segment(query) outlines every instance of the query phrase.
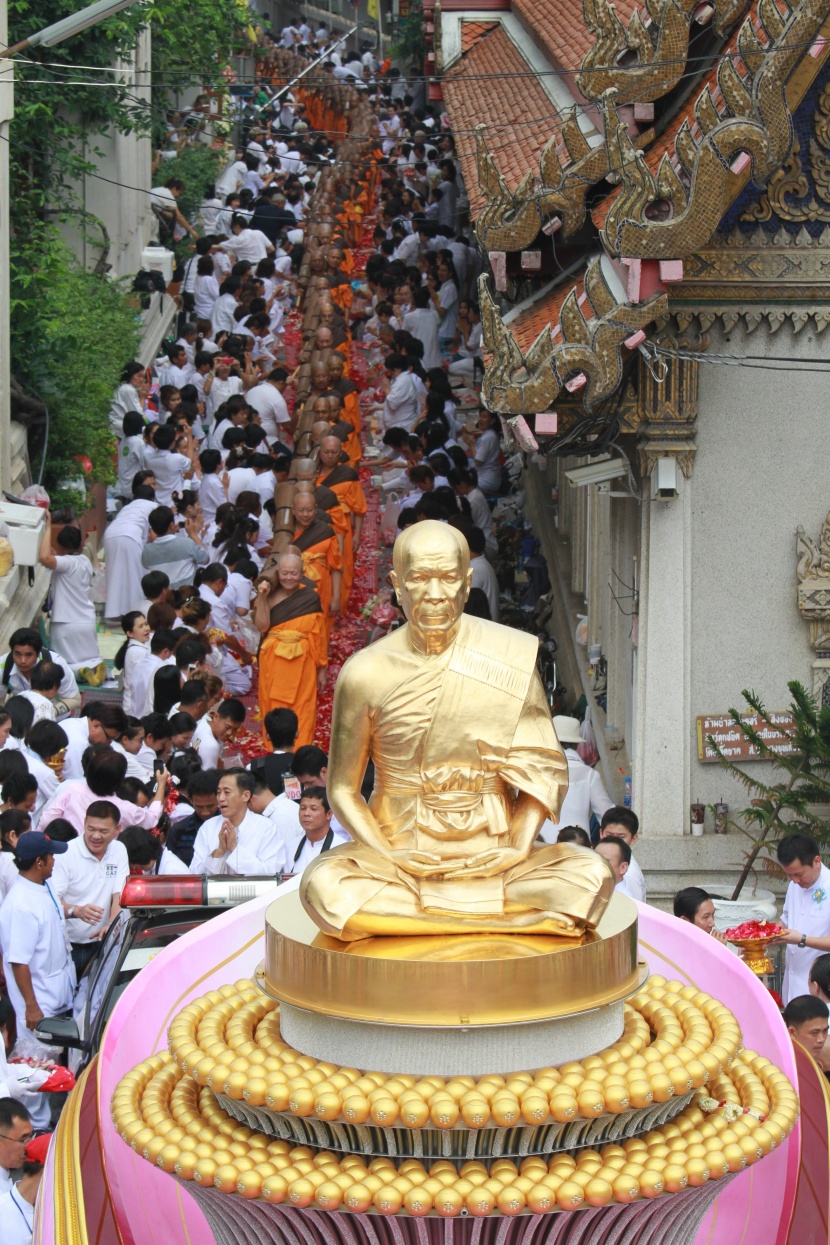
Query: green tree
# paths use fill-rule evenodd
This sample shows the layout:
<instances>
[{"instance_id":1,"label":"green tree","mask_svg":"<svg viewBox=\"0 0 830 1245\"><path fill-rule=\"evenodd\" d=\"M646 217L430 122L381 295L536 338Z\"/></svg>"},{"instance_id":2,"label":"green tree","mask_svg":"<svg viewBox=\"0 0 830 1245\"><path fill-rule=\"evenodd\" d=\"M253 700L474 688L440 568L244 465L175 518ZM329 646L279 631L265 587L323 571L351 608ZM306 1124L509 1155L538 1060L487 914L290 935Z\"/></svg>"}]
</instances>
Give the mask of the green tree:
<instances>
[{"instance_id":1,"label":"green tree","mask_svg":"<svg viewBox=\"0 0 830 1245\"><path fill-rule=\"evenodd\" d=\"M426 48L424 18L421 2L413 2L410 6L408 13L399 23L397 33L391 49L392 54L395 58L406 62L407 69L411 64L423 65Z\"/></svg>"},{"instance_id":2,"label":"green tree","mask_svg":"<svg viewBox=\"0 0 830 1245\"><path fill-rule=\"evenodd\" d=\"M15 62L15 116L10 126L11 248L10 258L12 381L14 399L25 414L27 396L36 395L27 411L43 414L38 399L49 408L50 426L45 484L53 490L61 480L79 475L74 456L80 452L92 460L92 481L107 481L111 476L113 446L107 419L112 393L124 363L133 357L140 337L135 302L117 282L84 271L75 261L53 221L77 216L98 242L95 220L84 215L74 187L84 173L96 175L99 136L113 132L163 135L166 112L181 91L194 86L224 90L230 54L245 43L249 12L238 0L159 0L134 6L56 47L36 50ZM9 45L77 10L77 0L8 0ZM216 177L217 155L195 145L164 170L188 181L185 211L201 199L205 183ZM133 76L111 72L119 59L132 59L139 31L148 23L152 34L152 88L150 102L136 93Z\"/></svg>"},{"instance_id":3,"label":"green tree","mask_svg":"<svg viewBox=\"0 0 830 1245\"><path fill-rule=\"evenodd\" d=\"M707 741L718 754L726 770L742 784L749 794L751 803L739 813L740 821L731 823L753 842L732 897L736 900L757 862L775 872L777 864L772 855L761 856L762 852L787 834L798 832L811 835L823 846L830 846L830 825L816 808L830 803L830 707L819 704L798 681L787 683L792 699L790 710L793 718L792 752L784 754L772 751L764 736L764 727L777 734L779 730L756 693L745 690L741 693L748 705L746 710L729 709L729 715L742 736L757 750L758 758L772 765L772 781L764 782L754 767L746 769L728 759L711 735ZM747 712L760 718L762 725L759 729L745 719Z\"/></svg>"},{"instance_id":4,"label":"green tree","mask_svg":"<svg viewBox=\"0 0 830 1245\"><path fill-rule=\"evenodd\" d=\"M49 409L49 426L44 484L56 504L71 501L82 507L84 498L69 494L60 482L84 475L75 456L84 455L93 465L87 481L109 483L114 479L113 457L115 443L108 431L107 417L112 396L124 364L134 357L140 337L136 305L119 284L86 271L75 259L55 225L37 223L24 251L19 250L19 238L13 241L11 273L11 308L15 330L12 336L12 369L15 377ZM37 247L39 262L35 268L26 264L30 246Z\"/></svg>"}]
</instances>

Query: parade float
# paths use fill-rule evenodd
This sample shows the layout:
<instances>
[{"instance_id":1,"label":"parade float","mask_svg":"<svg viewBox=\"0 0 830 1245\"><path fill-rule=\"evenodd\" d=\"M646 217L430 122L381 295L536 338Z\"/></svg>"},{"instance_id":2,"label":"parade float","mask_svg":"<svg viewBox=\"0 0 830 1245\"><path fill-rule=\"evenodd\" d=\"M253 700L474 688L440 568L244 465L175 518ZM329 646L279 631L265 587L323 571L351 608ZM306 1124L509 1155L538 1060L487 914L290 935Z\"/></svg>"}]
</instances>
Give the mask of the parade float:
<instances>
[{"instance_id":1,"label":"parade float","mask_svg":"<svg viewBox=\"0 0 830 1245\"><path fill-rule=\"evenodd\" d=\"M524 635L461 614L467 579L466 554L451 528L423 523L395 551L396 574L409 625L351 659L341 675L335 699L329 786L333 808L354 833L354 842L319 857L300 879L207 924L158 955L115 1006L97 1063L50 1163L35 1240L69 1240L66 1205L82 1186L68 1151L85 1109L98 1112L95 1139L107 1196L93 1189L85 1222L113 1221L123 1242L241 1243L250 1241L443 1245L538 1245L542 1242L787 1242L798 1223L799 1166L813 1161L801 1138L795 1055L774 1002L745 964L702 931L618 894L599 857L574 845L535 848L536 818L559 801L565 772ZM821 1114L826 1169L826 1101L805 1057L811 1105ZM376 790L367 806L355 781L373 755ZM818 1209L827 1177L820 1160L813 1179Z\"/></svg>"}]
</instances>

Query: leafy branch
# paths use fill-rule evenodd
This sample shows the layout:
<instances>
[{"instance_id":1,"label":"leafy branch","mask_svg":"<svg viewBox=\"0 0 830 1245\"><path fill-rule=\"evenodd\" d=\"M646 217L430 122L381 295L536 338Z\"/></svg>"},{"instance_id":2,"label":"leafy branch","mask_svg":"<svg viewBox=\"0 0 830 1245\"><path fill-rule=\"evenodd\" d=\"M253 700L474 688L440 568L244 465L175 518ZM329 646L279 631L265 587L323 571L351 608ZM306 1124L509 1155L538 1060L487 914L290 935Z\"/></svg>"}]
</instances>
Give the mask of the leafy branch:
<instances>
[{"instance_id":1,"label":"leafy branch","mask_svg":"<svg viewBox=\"0 0 830 1245\"><path fill-rule=\"evenodd\" d=\"M768 762L773 768L775 780L768 782L726 757L716 739L710 735L706 740L719 757L722 765L748 792L751 801L738 815L742 823L731 822L752 840L753 846L747 856L731 899L737 899L763 847L791 833L807 833L824 846L830 846L830 828L815 806L830 803L830 707L821 705L797 680L787 685L793 700L790 707L793 724L788 732L792 745L792 752L783 753L770 748L764 729L777 735L780 730L756 693L744 690L742 694L752 715L760 719L761 727L757 727L736 709L729 709L729 715L741 735L756 751L759 759Z\"/></svg>"}]
</instances>

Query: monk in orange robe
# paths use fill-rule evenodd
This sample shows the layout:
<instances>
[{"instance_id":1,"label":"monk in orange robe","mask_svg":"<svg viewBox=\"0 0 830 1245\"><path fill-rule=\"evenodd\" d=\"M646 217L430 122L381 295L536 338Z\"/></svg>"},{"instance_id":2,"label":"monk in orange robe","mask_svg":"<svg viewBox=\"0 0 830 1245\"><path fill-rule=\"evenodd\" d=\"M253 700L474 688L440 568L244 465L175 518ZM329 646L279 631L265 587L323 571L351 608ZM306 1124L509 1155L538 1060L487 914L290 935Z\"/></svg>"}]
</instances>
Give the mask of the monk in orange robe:
<instances>
[{"instance_id":1,"label":"monk in orange robe","mask_svg":"<svg viewBox=\"0 0 830 1245\"><path fill-rule=\"evenodd\" d=\"M320 598L325 622L329 633L337 615L341 613L341 585L343 561L339 542L333 529L328 523L318 519L316 498L310 493L297 493L292 507L295 523L295 530L292 546L302 554L303 571L306 577L313 582Z\"/></svg>"},{"instance_id":2,"label":"monk in orange robe","mask_svg":"<svg viewBox=\"0 0 830 1245\"><path fill-rule=\"evenodd\" d=\"M328 359L328 381L331 389L341 397L341 417L352 424L358 437L361 431L361 416L358 385L347 377L341 354L333 353Z\"/></svg>"},{"instance_id":3,"label":"monk in orange robe","mask_svg":"<svg viewBox=\"0 0 830 1245\"><path fill-rule=\"evenodd\" d=\"M263 582L259 585L253 611L253 621L263 638L259 649L259 706L262 717L271 710L282 707L292 709L297 715L299 724L296 747L313 743L316 721L317 693L325 687L327 675L327 633L319 596L316 591L302 583L302 560L299 554L283 553L278 560L278 586Z\"/></svg>"},{"instance_id":4,"label":"monk in orange robe","mask_svg":"<svg viewBox=\"0 0 830 1245\"><path fill-rule=\"evenodd\" d=\"M344 613L347 607L354 579L354 560L360 543L364 519L367 509L367 502L356 470L348 464L341 463L342 445L336 436L326 436L319 445L319 460L321 469L316 481L318 488L322 486L334 492L338 498L341 508L348 521L346 537L343 553L343 571L341 587L341 606Z\"/></svg>"},{"instance_id":5,"label":"monk in orange robe","mask_svg":"<svg viewBox=\"0 0 830 1245\"><path fill-rule=\"evenodd\" d=\"M362 456L362 446L360 438L351 421L345 419L341 399L338 393L331 390L324 396L328 406L328 417L335 435L343 439L343 448L349 463L352 467L356 467ZM349 429L344 440L342 434L344 429Z\"/></svg>"},{"instance_id":6,"label":"monk in orange robe","mask_svg":"<svg viewBox=\"0 0 830 1245\"><path fill-rule=\"evenodd\" d=\"M348 276L341 268L342 252L334 248L330 248L326 255L328 269L327 278L332 299L346 315L352 303L353 292Z\"/></svg>"}]
</instances>

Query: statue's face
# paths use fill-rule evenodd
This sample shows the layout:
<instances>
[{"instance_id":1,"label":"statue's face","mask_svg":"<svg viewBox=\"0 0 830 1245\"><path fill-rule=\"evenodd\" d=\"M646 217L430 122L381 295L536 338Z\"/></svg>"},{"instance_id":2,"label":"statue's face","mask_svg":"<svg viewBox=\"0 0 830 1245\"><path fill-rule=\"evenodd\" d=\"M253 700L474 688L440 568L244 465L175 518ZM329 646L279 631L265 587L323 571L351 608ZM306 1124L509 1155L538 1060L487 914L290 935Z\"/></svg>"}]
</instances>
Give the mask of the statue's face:
<instances>
[{"instance_id":1,"label":"statue's face","mask_svg":"<svg viewBox=\"0 0 830 1245\"><path fill-rule=\"evenodd\" d=\"M392 573L391 578L407 619L415 630L426 634L437 635L451 631L459 620L470 590L471 571L452 529L433 521L426 521L415 525L409 532L400 564Z\"/></svg>"}]
</instances>

